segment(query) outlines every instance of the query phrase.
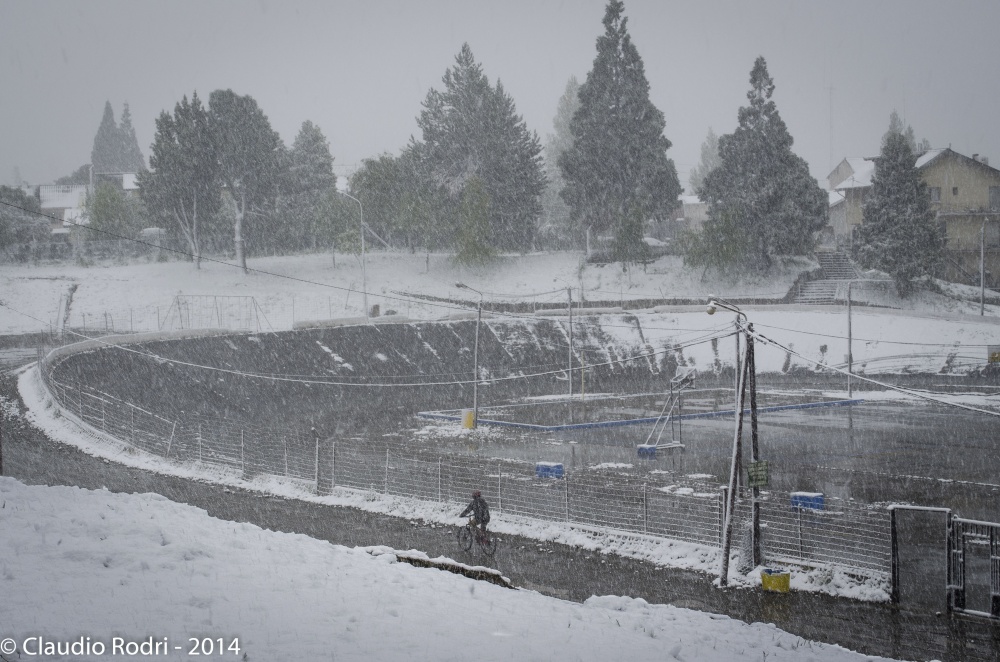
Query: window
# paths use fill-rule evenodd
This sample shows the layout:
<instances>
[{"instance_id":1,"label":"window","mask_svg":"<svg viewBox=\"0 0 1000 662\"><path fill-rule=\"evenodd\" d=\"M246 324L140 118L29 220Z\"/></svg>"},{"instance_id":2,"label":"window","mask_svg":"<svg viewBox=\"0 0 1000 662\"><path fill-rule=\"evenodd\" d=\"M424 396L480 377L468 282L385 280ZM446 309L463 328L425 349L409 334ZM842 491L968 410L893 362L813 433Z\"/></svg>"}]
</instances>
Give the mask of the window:
<instances>
[{"instance_id":1,"label":"window","mask_svg":"<svg viewBox=\"0 0 1000 662\"><path fill-rule=\"evenodd\" d=\"M941 196L941 187L929 187L930 201L933 202L940 202Z\"/></svg>"},{"instance_id":2,"label":"window","mask_svg":"<svg viewBox=\"0 0 1000 662\"><path fill-rule=\"evenodd\" d=\"M953 187L952 190L952 194L953 196L957 196L958 194L958 187Z\"/></svg>"},{"instance_id":3,"label":"window","mask_svg":"<svg viewBox=\"0 0 1000 662\"><path fill-rule=\"evenodd\" d=\"M989 186L989 205L990 209L995 210L1000 210L1000 186Z\"/></svg>"}]
</instances>

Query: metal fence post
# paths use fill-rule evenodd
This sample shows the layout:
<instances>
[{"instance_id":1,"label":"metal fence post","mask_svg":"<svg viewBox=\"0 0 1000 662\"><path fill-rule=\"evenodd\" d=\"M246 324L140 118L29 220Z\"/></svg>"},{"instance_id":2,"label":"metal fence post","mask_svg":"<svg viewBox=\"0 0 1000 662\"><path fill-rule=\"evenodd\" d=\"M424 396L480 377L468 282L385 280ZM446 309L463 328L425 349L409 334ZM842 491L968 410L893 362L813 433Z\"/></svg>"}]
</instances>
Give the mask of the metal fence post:
<instances>
[{"instance_id":1,"label":"metal fence post","mask_svg":"<svg viewBox=\"0 0 1000 662\"><path fill-rule=\"evenodd\" d=\"M241 474L246 477L245 450L245 431L241 428L240 435L240 446L241 468Z\"/></svg>"},{"instance_id":2,"label":"metal fence post","mask_svg":"<svg viewBox=\"0 0 1000 662\"><path fill-rule=\"evenodd\" d=\"M569 488L570 483L569 481L569 477L566 477L565 482L564 492L565 498L565 521L568 522L570 521Z\"/></svg>"},{"instance_id":3,"label":"metal fence post","mask_svg":"<svg viewBox=\"0 0 1000 662\"><path fill-rule=\"evenodd\" d=\"M648 529L648 514L647 491L647 484L643 483L642 493L643 501L643 534L647 533Z\"/></svg>"},{"instance_id":4,"label":"metal fence post","mask_svg":"<svg viewBox=\"0 0 1000 662\"><path fill-rule=\"evenodd\" d=\"M502 476L502 469L500 463L498 463L498 487L497 506L497 510L499 513L502 509L502 498L501 494Z\"/></svg>"},{"instance_id":5,"label":"metal fence post","mask_svg":"<svg viewBox=\"0 0 1000 662\"><path fill-rule=\"evenodd\" d=\"M102 431L107 432L106 423L106 403L102 398L101 405L101 410L102 416L101 421L102 427Z\"/></svg>"},{"instance_id":6,"label":"metal fence post","mask_svg":"<svg viewBox=\"0 0 1000 662\"><path fill-rule=\"evenodd\" d=\"M336 442L332 438L331 443L331 491L336 486L335 475L336 464L335 460Z\"/></svg>"},{"instance_id":7,"label":"metal fence post","mask_svg":"<svg viewBox=\"0 0 1000 662\"><path fill-rule=\"evenodd\" d=\"M799 558L804 561L804 552L802 538L802 508L797 508L797 532L798 538Z\"/></svg>"},{"instance_id":8,"label":"metal fence post","mask_svg":"<svg viewBox=\"0 0 1000 662\"><path fill-rule=\"evenodd\" d=\"M390 452L388 446L386 448L385 475L384 484L384 494L388 494L389 474L389 456Z\"/></svg>"},{"instance_id":9,"label":"metal fence post","mask_svg":"<svg viewBox=\"0 0 1000 662\"><path fill-rule=\"evenodd\" d=\"M130 411L130 415L131 437L131 442L134 447L136 438L135 427L135 408L131 406Z\"/></svg>"},{"instance_id":10,"label":"metal fence post","mask_svg":"<svg viewBox=\"0 0 1000 662\"><path fill-rule=\"evenodd\" d=\"M899 582L898 551L897 526L896 510L890 507L890 548L891 552L890 567L890 599L893 604L898 604L900 599ZM950 566L950 557L948 559L947 558Z\"/></svg>"},{"instance_id":11,"label":"metal fence post","mask_svg":"<svg viewBox=\"0 0 1000 662\"><path fill-rule=\"evenodd\" d=\"M442 462L440 456L438 462L438 501L441 502L443 501L442 494Z\"/></svg>"},{"instance_id":12,"label":"metal fence post","mask_svg":"<svg viewBox=\"0 0 1000 662\"><path fill-rule=\"evenodd\" d=\"M315 489L317 496L319 493L319 437L316 431L315 426L312 429L315 441Z\"/></svg>"},{"instance_id":13,"label":"metal fence post","mask_svg":"<svg viewBox=\"0 0 1000 662\"><path fill-rule=\"evenodd\" d=\"M723 542L722 540L724 532L726 516L726 512L728 505L728 486L723 486L720 491L719 516L719 543L721 548Z\"/></svg>"},{"instance_id":14,"label":"metal fence post","mask_svg":"<svg viewBox=\"0 0 1000 662\"><path fill-rule=\"evenodd\" d=\"M198 425L198 459L199 463L202 462L202 426L200 422Z\"/></svg>"},{"instance_id":15,"label":"metal fence post","mask_svg":"<svg viewBox=\"0 0 1000 662\"><path fill-rule=\"evenodd\" d=\"M282 439L283 444L284 462L284 474L286 478L288 475L288 452L287 437L283 436Z\"/></svg>"}]
</instances>

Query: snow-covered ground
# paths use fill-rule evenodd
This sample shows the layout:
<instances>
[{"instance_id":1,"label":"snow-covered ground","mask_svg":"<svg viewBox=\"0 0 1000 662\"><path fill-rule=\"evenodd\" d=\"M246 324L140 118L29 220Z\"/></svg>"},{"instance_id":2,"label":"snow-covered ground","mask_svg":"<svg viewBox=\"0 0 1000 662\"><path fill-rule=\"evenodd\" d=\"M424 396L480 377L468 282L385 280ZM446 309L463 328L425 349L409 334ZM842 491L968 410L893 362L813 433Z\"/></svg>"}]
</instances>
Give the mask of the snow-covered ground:
<instances>
[{"instance_id":1,"label":"snow-covered ground","mask_svg":"<svg viewBox=\"0 0 1000 662\"><path fill-rule=\"evenodd\" d=\"M5 478L0 483L0 534L13 552L0 559L6 594L20 596L0 607L0 636L70 641L87 636L110 647L112 636L138 641L151 637L184 647L189 637L238 638L249 659L433 659L470 656L488 659L548 659L554 656L584 659L662 659L666 652L678 659L723 660L746 656L771 659L861 659L843 649L810 643L776 629L624 598L596 598L578 605L398 563L387 550L350 550L309 539L216 520L197 510L148 495L116 495L65 488L27 487ZM333 269L328 256L253 259L250 266L286 278L209 263L199 272L185 262L86 267L0 267L0 334L32 332L54 327L61 302L75 284L69 326L93 326L102 319L147 319L166 310L176 295L253 296L275 328L289 328L294 320L360 315L360 264L342 255ZM712 293L728 298L781 299L805 265L793 266L769 279L733 284L684 271L677 259L667 259L627 275L613 265L580 269L579 255L559 254L510 258L487 270L455 269L444 256L415 255L371 255L368 260L369 302L417 318L435 318L454 311L394 294L398 291L469 300L453 283L461 281L490 299L531 299L548 304L565 301L567 285L593 302L645 298L706 299ZM868 372L945 372L985 363L987 345L1000 345L1000 326L993 307L980 319L973 292L951 287L952 297L927 294L901 303L889 293L857 287L856 298L909 309L905 312L855 307L852 323L855 368ZM842 367L846 353L846 314L842 308L743 306L758 333L778 343L760 346L758 370L816 369L816 362ZM630 555L667 565L710 571L718 567L718 550L637 537L617 538L605 532L499 517L493 529ZM54 438L117 461L173 474L243 484L239 477L187 467L123 450L115 441L82 434L67 415L58 416L30 372L20 382L33 421ZM453 508L342 491L320 498L274 480L261 479L252 488L454 525ZM644 313L643 330L651 344L717 330L731 323L731 315L706 316L701 306ZM843 584L834 572L793 575L792 587L883 600L884 586ZM731 362L732 348L703 344L685 349L685 359L696 368ZM969 406L996 408L987 395L950 396Z\"/></svg>"},{"instance_id":2,"label":"snow-covered ground","mask_svg":"<svg viewBox=\"0 0 1000 662\"><path fill-rule=\"evenodd\" d=\"M364 315L362 270L359 257L338 255L335 268L329 255L311 255L249 259L250 273L246 275L232 265L206 261L199 271L190 263L177 261L121 265L109 263L86 267L65 264L34 266L0 264L0 298L14 309L31 315L34 319L0 309L0 334L35 332L55 325L61 299L76 284L69 321L72 327L102 328L112 319L118 329L154 330L158 314L163 320L176 295L253 296L274 329L290 329L293 321ZM477 294L454 287L458 281L484 293L485 300L523 300L543 304L564 304L567 300L566 288L572 286L574 301L586 301L620 302L643 298L689 298L704 301L711 292L727 298L751 297L778 300L788 292L799 272L813 265L798 261L768 277L729 282L684 269L680 258L668 257L625 274L618 265L582 267L579 253L558 252L504 258L491 267L472 270L454 266L448 254L369 253L366 260L368 304L417 318L435 318L454 312L454 307L434 305L394 293L399 291L475 302Z\"/></svg>"},{"instance_id":3,"label":"snow-covered ground","mask_svg":"<svg viewBox=\"0 0 1000 662\"><path fill-rule=\"evenodd\" d=\"M0 534L6 551L0 559L4 598L0 606L0 654L5 659L102 660L118 652L118 659L139 659L143 644L163 657L188 658L193 650L217 659L250 660L524 660L541 659L729 661L739 659L842 661L883 659L859 655L837 646L806 641L770 625L743 623L729 618L622 597L595 597L577 604L398 562L395 552L384 548L350 549L294 534L274 532L209 517L204 511L150 494L128 495L66 487L26 486L13 479L0 477ZM75 642L83 654L37 655Z\"/></svg>"}]
</instances>

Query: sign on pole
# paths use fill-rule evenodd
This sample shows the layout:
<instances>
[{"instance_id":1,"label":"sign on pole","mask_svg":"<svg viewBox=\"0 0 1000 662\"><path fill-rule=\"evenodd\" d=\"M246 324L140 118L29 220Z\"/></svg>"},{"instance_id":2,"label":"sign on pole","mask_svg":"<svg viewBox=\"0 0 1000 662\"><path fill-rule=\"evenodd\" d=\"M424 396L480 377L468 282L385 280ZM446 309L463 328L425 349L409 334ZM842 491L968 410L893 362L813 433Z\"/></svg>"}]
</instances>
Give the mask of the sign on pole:
<instances>
[{"instance_id":1,"label":"sign on pole","mask_svg":"<svg viewBox=\"0 0 1000 662\"><path fill-rule=\"evenodd\" d=\"M767 487L769 483L769 469L767 461L760 461L756 462L751 462L748 467L748 487Z\"/></svg>"}]
</instances>

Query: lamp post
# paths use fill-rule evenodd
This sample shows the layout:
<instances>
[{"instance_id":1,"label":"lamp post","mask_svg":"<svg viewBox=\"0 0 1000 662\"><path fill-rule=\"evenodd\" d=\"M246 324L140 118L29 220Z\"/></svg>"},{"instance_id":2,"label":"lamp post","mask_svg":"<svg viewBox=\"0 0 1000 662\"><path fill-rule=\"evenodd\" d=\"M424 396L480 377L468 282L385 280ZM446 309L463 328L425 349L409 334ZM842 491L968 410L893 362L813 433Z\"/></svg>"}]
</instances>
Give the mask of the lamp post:
<instances>
[{"instance_id":1,"label":"lamp post","mask_svg":"<svg viewBox=\"0 0 1000 662\"><path fill-rule=\"evenodd\" d=\"M370 315L368 306L367 291L366 266L365 235L365 228L363 218L363 205L359 199L345 192L337 190L338 193L354 201L359 205L360 219L361 258L362 263L363 297L363 302L366 319Z\"/></svg>"},{"instance_id":2,"label":"lamp post","mask_svg":"<svg viewBox=\"0 0 1000 662\"><path fill-rule=\"evenodd\" d=\"M751 459L753 463L759 462L759 442L758 437L753 329L746 316L736 305L716 297L711 297L708 302L706 312L711 315L721 308L736 313L737 338L740 332L745 334L745 357L741 370L737 366L737 377L734 442L723 533L720 573L720 585L725 587L728 583L729 556L731 551L733 522L739 478L742 470L742 437L743 415L746 392L748 383L750 387L751 435ZM754 479L752 487L752 565L759 565L761 561L759 483Z\"/></svg>"},{"instance_id":3,"label":"lamp post","mask_svg":"<svg viewBox=\"0 0 1000 662\"><path fill-rule=\"evenodd\" d=\"M460 289L467 289L479 295L479 299L477 307L477 316L474 346L474 368L473 391L473 416L472 429L478 428L478 384L479 380L478 367L478 350L482 311L483 293L463 283L459 282L454 285Z\"/></svg>"},{"instance_id":4,"label":"lamp post","mask_svg":"<svg viewBox=\"0 0 1000 662\"><path fill-rule=\"evenodd\" d=\"M572 305L572 288L567 286L568 302L568 319L569 337L568 360L568 374L567 372L569 387L569 399L572 400L573 394L573 376L572 372L573 354L573 328Z\"/></svg>"},{"instance_id":5,"label":"lamp post","mask_svg":"<svg viewBox=\"0 0 1000 662\"><path fill-rule=\"evenodd\" d=\"M851 292L853 283L870 282L892 282L885 279L852 279L847 282L847 330L848 346L847 361L848 383L848 398L853 398L853 393L852 374L853 370L852 333L852 297Z\"/></svg>"},{"instance_id":6,"label":"lamp post","mask_svg":"<svg viewBox=\"0 0 1000 662\"><path fill-rule=\"evenodd\" d=\"M985 226L987 221L985 219L982 224L980 238L980 316L984 316L985 302Z\"/></svg>"}]
</instances>

